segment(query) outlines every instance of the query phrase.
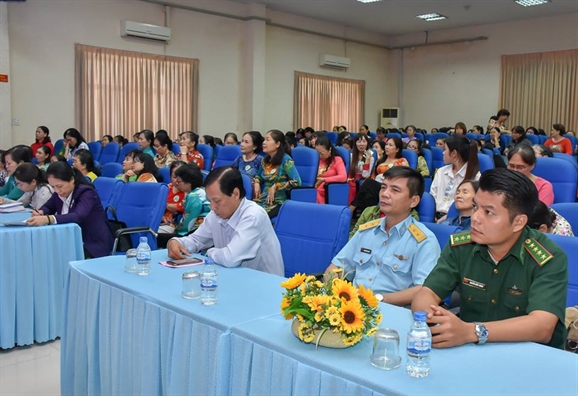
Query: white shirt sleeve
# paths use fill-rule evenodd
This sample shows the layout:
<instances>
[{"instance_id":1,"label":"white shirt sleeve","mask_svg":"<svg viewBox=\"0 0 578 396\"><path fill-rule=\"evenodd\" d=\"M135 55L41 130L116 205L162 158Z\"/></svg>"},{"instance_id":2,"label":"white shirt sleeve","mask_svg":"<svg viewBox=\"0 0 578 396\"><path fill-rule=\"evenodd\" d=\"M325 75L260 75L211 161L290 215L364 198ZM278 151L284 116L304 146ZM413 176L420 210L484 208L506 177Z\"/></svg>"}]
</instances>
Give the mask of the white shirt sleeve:
<instances>
[{"instance_id":1,"label":"white shirt sleeve","mask_svg":"<svg viewBox=\"0 0 578 396\"><path fill-rule=\"evenodd\" d=\"M258 218L254 215L242 216L234 230L228 224L229 229L225 232L231 232L230 240L226 246L219 248L212 248L208 250L207 255L213 259L217 263L226 267L233 267L240 266L243 261L251 260L255 258L260 247L261 243L261 238L260 231L262 228Z\"/></svg>"},{"instance_id":2,"label":"white shirt sleeve","mask_svg":"<svg viewBox=\"0 0 578 396\"><path fill-rule=\"evenodd\" d=\"M186 248L191 253L196 253L214 245L211 229L212 224L217 227L219 227L218 220L214 212L210 212L205 219L194 233L184 237L178 238L174 238Z\"/></svg>"}]
</instances>

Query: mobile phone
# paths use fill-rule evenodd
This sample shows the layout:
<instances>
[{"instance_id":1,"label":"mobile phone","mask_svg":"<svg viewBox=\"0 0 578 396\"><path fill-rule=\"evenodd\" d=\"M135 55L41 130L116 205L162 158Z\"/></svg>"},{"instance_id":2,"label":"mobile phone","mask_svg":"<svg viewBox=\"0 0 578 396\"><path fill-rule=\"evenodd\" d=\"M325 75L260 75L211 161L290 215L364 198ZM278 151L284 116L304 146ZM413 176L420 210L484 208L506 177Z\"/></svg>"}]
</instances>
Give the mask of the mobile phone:
<instances>
[{"instance_id":1,"label":"mobile phone","mask_svg":"<svg viewBox=\"0 0 578 396\"><path fill-rule=\"evenodd\" d=\"M190 257L192 258L188 258L176 260L171 260L167 261L167 265L168 264L176 266L191 264L198 264L203 262L203 260L198 258Z\"/></svg>"}]
</instances>

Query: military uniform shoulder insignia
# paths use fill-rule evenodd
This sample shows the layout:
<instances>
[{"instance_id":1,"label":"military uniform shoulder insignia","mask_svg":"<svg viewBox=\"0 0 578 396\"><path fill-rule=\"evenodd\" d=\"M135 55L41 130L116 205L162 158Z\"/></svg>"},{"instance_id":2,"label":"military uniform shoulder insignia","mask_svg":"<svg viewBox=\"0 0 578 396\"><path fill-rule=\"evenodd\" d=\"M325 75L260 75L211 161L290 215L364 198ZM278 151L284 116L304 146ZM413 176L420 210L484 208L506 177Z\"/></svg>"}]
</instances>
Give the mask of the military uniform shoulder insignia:
<instances>
[{"instance_id":1,"label":"military uniform shoulder insignia","mask_svg":"<svg viewBox=\"0 0 578 396\"><path fill-rule=\"evenodd\" d=\"M472 242L471 239L469 230L465 232L462 232L450 235L450 243L452 247L468 244Z\"/></svg>"},{"instance_id":2,"label":"military uniform shoulder insignia","mask_svg":"<svg viewBox=\"0 0 578 396\"><path fill-rule=\"evenodd\" d=\"M377 226L381 223L381 219L377 219L363 224L359 226L358 231L362 231L373 228Z\"/></svg>"},{"instance_id":3,"label":"military uniform shoulder insignia","mask_svg":"<svg viewBox=\"0 0 578 396\"><path fill-rule=\"evenodd\" d=\"M536 262L540 267L542 266L552 259L554 256L539 243L533 238L529 238L524 241L524 247L530 255Z\"/></svg>"},{"instance_id":4,"label":"military uniform shoulder insignia","mask_svg":"<svg viewBox=\"0 0 578 396\"><path fill-rule=\"evenodd\" d=\"M410 224L408 228L408 229L412 236L416 239L417 243L420 243L428 237L419 228L416 224Z\"/></svg>"}]
</instances>

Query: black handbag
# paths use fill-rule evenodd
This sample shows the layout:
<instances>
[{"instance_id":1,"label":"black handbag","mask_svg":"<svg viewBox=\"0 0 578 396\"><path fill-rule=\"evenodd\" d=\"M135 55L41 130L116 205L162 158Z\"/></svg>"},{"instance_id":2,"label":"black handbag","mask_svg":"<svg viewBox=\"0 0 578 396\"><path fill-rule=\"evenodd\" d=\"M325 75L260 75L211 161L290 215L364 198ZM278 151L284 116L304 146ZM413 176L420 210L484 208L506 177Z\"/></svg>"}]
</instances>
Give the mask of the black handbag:
<instances>
[{"instance_id":1,"label":"black handbag","mask_svg":"<svg viewBox=\"0 0 578 396\"><path fill-rule=\"evenodd\" d=\"M107 219L109 227L112 233L115 240L117 252L125 252L132 248L132 241L130 235L121 233L121 229L122 230L128 229L126 223L119 221L117 217L115 208L109 205L106 209L107 215Z\"/></svg>"}]
</instances>

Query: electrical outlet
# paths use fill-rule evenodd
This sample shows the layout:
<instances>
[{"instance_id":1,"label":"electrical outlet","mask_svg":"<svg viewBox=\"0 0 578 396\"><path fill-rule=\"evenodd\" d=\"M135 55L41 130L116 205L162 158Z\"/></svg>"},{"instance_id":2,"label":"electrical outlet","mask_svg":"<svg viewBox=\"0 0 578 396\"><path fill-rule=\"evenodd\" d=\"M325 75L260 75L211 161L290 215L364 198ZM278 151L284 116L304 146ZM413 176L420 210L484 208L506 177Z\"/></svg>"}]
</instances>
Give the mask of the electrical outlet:
<instances>
[{"instance_id":1,"label":"electrical outlet","mask_svg":"<svg viewBox=\"0 0 578 396\"><path fill-rule=\"evenodd\" d=\"M20 120L17 118L12 118L12 120L11 125L14 126L20 126Z\"/></svg>"}]
</instances>

